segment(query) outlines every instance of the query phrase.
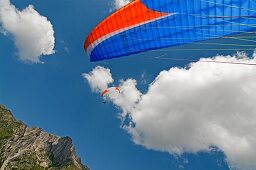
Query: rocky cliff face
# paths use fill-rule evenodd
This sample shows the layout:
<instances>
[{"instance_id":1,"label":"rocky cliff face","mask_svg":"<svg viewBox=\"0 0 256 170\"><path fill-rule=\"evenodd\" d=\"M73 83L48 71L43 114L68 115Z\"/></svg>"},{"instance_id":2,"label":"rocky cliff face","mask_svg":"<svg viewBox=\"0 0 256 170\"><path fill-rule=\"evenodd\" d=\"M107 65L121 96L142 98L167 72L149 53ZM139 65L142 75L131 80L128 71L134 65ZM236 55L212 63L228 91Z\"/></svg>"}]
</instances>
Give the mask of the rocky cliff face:
<instances>
[{"instance_id":1,"label":"rocky cliff face","mask_svg":"<svg viewBox=\"0 0 256 170\"><path fill-rule=\"evenodd\" d=\"M75 151L71 138L67 137L63 138L49 134L43 131L39 128L31 128L27 127L24 123L17 121L13 116L11 112L0 105L0 170L18 169L20 170L24 169L39 170L49 169L54 170L90 170L82 164L80 160L76 155Z\"/></svg>"}]
</instances>

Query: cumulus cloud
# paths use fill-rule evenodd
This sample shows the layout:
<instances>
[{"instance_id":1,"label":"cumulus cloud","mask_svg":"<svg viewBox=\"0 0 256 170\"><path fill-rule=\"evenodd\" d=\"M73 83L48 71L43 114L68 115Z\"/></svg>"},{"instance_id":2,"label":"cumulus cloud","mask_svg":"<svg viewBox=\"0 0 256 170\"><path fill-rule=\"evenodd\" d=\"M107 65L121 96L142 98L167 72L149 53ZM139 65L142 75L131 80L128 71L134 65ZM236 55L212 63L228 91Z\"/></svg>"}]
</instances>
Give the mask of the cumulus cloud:
<instances>
[{"instance_id":1,"label":"cumulus cloud","mask_svg":"<svg viewBox=\"0 0 256 170\"><path fill-rule=\"evenodd\" d=\"M20 60L25 62L34 63L41 63L40 58L44 55L49 55L54 53L54 45L55 41L53 28L52 24L48 21L46 17L42 16L36 11L32 5L30 5L20 12L15 6L10 3L10 0L0 0L0 23L2 27L2 33L9 34L13 35L15 45L18 50L18 55Z\"/></svg>"},{"instance_id":2,"label":"cumulus cloud","mask_svg":"<svg viewBox=\"0 0 256 170\"><path fill-rule=\"evenodd\" d=\"M120 115L122 118L129 117L130 123L121 125L128 133L130 133L134 142L147 148L167 152L176 155L181 155L186 152L191 153L197 153L203 151L211 151L213 147L217 147L225 153L227 161L231 168L243 169L249 170L256 169L256 135L255 131L256 127L256 70L255 66L250 66L197 62L192 64L187 68L173 68L161 72L149 86L147 93L143 94L136 88L136 80L130 79L120 82L121 94L114 94L109 97L116 106L120 107L123 111ZM217 56L211 59L200 59L203 60L208 60L230 62L237 62L256 63L256 59L249 59L243 54L239 54L235 56ZM101 72L101 74L111 75L108 69L104 69L106 73ZM94 90L95 85L89 80L89 83ZM113 82L112 78L108 77Z\"/></svg>"},{"instance_id":3,"label":"cumulus cloud","mask_svg":"<svg viewBox=\"0 0 256 170\"><path fill-rule=\"evenodd\" d=\"M113 7L114 9L118 9L124 6L130 2L132 1L130 0L114 0L113 3Z\"/></svg>"},{"instance_id":4,"label":"cumulus cloud","mask_svg":"<svg viewBox=\"0 0 256 170\"><path fill-rule=\"evenodd\" d=\"M91 88L94 92L100 92L106 89L110 83L111 84L114 81L110 72L110 69L105 68L100 66L97 66L96 68L89 73L88 74L86 73L82 74L82 75L88 82Z\"/></svg>"}]
</instances>

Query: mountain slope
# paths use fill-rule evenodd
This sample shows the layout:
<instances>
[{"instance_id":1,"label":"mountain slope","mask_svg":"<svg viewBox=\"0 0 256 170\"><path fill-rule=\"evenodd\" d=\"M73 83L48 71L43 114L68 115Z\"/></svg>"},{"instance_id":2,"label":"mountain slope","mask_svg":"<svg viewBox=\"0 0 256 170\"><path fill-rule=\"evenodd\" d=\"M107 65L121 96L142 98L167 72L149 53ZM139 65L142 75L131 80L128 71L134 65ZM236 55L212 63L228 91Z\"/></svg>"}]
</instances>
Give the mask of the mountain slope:
<instances>
[{"instance_id":1,"label":"mountain slope","mask_svg":"<svg viewBox=\"0 0 256 170\"><path fill-rule=\"evenodd\" d=\"M18 121L13 117L12 113L3 106L0 105L0 170L18 169L20 170L24 169L42 170L46 169L57 170L57 169L64 170L90 170L86 166L82 165L81 161L76 155L76 154L71 138L67 137L63 137L63 138L46 133L42 129L38 128L31 128L27 127L24 123Z\"/></svg>"}]
</instances>

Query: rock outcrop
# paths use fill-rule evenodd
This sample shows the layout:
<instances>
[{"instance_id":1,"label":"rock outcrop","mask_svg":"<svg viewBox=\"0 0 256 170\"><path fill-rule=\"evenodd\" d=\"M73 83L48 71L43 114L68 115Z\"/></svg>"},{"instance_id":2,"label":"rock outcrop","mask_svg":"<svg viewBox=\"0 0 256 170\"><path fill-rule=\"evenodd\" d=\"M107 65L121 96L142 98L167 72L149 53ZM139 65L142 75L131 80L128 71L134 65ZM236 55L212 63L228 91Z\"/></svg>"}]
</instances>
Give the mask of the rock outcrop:
<instances>
[{"instance_id":1,"label":"rock outcrop","mask_svg":"<svg viewBox=\"0 0 256 170\"><path fill-rule=\"evenodd\" d=\"M89 170L89 168L83 165L80 160L76 155L76 154L71 138L67 137L62 138L57 136L46 133L42 129L38 128L30 128L22 122L15 120L11 112L2 106L0 104L0 170L19 169L19 170L23 169L40 170L48 169L53 170Z\"/></svg>"}]
</instances>

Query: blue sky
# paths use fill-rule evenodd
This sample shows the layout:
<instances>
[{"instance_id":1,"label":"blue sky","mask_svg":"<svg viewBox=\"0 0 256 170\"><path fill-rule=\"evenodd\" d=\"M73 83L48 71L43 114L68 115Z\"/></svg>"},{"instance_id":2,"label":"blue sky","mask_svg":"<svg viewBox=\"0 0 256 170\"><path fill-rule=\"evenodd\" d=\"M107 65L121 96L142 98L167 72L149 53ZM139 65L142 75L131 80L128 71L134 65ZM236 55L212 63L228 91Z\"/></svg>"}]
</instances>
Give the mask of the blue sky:
<instances>
[{"instance_id":1,"label":"blue sky","mask_svg":"<svg viewBox=\"0 0 256 170\"><path fill-rule=\"evenodd\" d=\"M137 80L138 84L138 89L143 92L147 91L148 83L153 81L160 71L167 69L173 66L186 66L188 63L184 61L167 61L157 60L153 58L163 54L160 52L151 52L127 57L109 61L105 61L94 63L90 63L88 57L83 48L83 43L85 38L93 27L109 14L111 8L110 1L106 0L71 0L54 1L46 0L42 1L30 0L12 0L11 2L19 9L24 9L30 4L34 5L36 11L47 18L53 26L55 39L55 47L56 53L42 58L43 64L27 64L19 60L17 56L17 50L14 45L12 35L6 36L0 34L0 103L11 109L17 119L20 119L30 126L42 127L46 131L61 136L70 136L73 140L78 154L82 159L83 163L87 165L93 170L151 170L155 169L164 170L176 169L195 170L222 170L229 169L223 153L219 151L209 153L203 152L196 154L185 154L180 158L176 158L166 152L161 152L147 149L142 146L135 145L126 131L120 128L120 120L116 117L120 110L111 103L103 104L101 98L98 94L92 93L88 83L82 78L81 74L91 71L95 66L99 65L110 68L115 80L126 79L131 77ZM187 51L183 52L168 52L176 57L184 57L188 56L192 58L207 57L212 56L217 52L190 52ZM232 52L224 52L227 54ZM145 79L147 83L143 81Z\"/></svg>"}]
</instances>

